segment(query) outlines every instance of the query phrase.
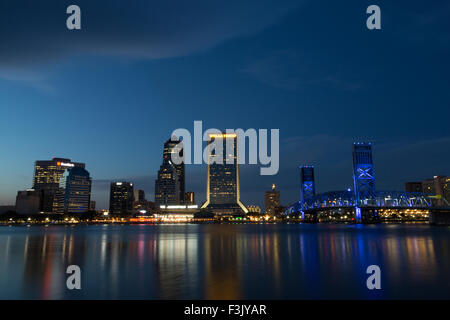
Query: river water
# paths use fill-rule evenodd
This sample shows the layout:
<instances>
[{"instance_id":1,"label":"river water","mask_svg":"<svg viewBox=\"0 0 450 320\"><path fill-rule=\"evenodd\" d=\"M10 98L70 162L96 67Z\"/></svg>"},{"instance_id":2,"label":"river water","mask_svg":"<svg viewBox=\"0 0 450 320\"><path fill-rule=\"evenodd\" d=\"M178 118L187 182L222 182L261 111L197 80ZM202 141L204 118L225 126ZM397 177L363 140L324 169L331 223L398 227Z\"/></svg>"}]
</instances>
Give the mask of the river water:
<instances>
[{"instance_id":1,"label":"river water","mask_svg":"<svg viewBox=\"0 0 450 320\"><path fill-rule=\"evenodd\" d=\"M173 225L148 225L26 226L0 227L0 299L450 299L450 227L438 227L421 224L342 225L334 224L194 224ZM381 272L381 290L369 290L365 284L369 275L365 272L369 265L379 265ZM68 290L66 284L68 265L78 265L81 271L81 290Z\"/></svg>"}]
</instances>

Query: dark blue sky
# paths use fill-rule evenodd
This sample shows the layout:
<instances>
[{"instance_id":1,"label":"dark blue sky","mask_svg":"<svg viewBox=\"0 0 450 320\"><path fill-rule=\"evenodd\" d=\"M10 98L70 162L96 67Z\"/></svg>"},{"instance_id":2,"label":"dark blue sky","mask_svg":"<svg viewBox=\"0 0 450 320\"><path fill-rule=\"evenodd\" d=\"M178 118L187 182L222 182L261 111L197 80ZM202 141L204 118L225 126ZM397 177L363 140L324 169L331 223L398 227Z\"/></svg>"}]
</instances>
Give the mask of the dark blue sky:
<instances>
[{"instance_id":1,"label":"dark blue sky","mask_svg":"<svg viewBox=\"0 0 450 320\"><path fill-rule=\"evenodd\" d=\"M264 191L276 182L282 193L282 202L287 205L299 198L297 166L306 163L315 165L318 192L341 189L351 186L351 142L368 140L373 142L377 189L403 189L404 181L419 180L438 174L450 174L450 61L450 3L446 1L272 1L268 0L250 1L45 1L1 0L0 10L0 205L13 203L17 191L31 187L34 160L67 157L86 164L94 180L93 197L101 208L106 207L110 180L128 179L146 191L148 199L153 200L154 178L161 162L162 144L176 128L193 129L193 120L202 120L204 128L280 128L281 165L279 175L261 178L258 167L243 166L241 170L241 198L245 204L263 204ZM195 191L198 204L205 200L206 168L201 165L187 167L187 190ZM77 3L82 9L82 31L70 31L65 28L66 6ZM366 28L366 7L372 4L380 5L382 13L382 30L371 31Z\"/></svg>"}]
</instances>

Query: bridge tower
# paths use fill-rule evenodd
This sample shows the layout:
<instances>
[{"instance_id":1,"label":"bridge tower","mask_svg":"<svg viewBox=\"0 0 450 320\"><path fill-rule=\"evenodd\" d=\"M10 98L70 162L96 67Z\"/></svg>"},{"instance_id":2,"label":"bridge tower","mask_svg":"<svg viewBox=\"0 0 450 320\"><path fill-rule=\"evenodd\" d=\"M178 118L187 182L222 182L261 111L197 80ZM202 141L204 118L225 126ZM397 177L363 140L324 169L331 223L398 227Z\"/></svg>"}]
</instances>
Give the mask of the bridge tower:
<instances>
[{"instance_id":1,"label":"bridge tower","mask_svg":"<svg viewBox=\"0 0 450 320\"><path fill-rule=\"evenodd\" d=\"M355 198L355 205L358 206L371 204L375 198L375 184L374 167L372 157L372 148L371 143L354 143L352 148L353 158L353 174Z\"/></svg>"},{"instance_id":2,"label":"bridge tower","mask_svg":"<svg viewBox=\"0 0 450 320\"><path fill-rule=\"evenodd\" d=\"M303 166L299 169L301 169L301 201L302 207L305 202L314 198L315 194L314 170L314 166Z\"/></svg>"}]
</instances>

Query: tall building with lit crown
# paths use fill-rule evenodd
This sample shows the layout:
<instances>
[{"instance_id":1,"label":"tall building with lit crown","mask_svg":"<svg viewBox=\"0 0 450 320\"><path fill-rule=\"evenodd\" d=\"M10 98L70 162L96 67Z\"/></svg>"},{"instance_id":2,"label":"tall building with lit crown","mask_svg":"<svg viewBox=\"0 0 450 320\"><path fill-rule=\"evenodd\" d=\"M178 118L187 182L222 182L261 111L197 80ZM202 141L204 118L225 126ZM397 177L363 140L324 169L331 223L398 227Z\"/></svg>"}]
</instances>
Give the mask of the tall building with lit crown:
<instances>
[{"instance_id":1,"label":"tall building with lit crown","mask_svg":"<svg viewBox=\"0 0 450 320\"><path fill-rule=\"evenodd\" d=\"M60 184L60 180L67 168L75 168L73 167L85 168L85 163L80 163L72 162L71 159L61 158L54 158L51 160L43 160L35 162L33 188L37 191L41 192L41 198L40 211L47 213L57 213L59 205L58 200L58 195Z\"/></svg>"},{"instance_id":2,"label":"tall building with lit crown","mask_svg":"<svg viewBox=\"0 0 450 320\"><path fill-rule=\"evenodd\" d=\"M115 216L125 216L129 215L133 213L134 195L133 188L133 184L129 182L112 182L110 186L110 215Z\"/></svg>"},{"instance_id":3,"label":"tall building with lit crown","mask_svg":"<svg viewBox=\"0 0 450 320\"><path fill-rule=\"evenodd\" d=\"M180 151L179 157L183 158L183 150L179 150L177 147L180 141L175 140L175 137L172 137L164 143L163 156L163 162L167 162L172 159L172 155ZM184 202L185 188L185 165L184 161L179 164L175 164L171 160L173 167L174 165L178 178L179 185L177 191L179 194L179 200L181 204Z\"/></svg>"},{"instance_id":4,"label":"tall building with lit crown","mask_svg":"<svg viewBox=\"0 0 450 320\"><path fill-rule=\"evenodd\" d=\"M272 184L272 188L270 191L266 191L265 194L265 210L266 214L271 215L275 215L275 209L280 206L280 191L276 190L276 188L275 184Z\"/></svg>"},{"instance_id":5,"label":"tall building with lit crown","mask_svg":"<svg viewBox=\"0 0 450 320\"><path fill-rule=\"evenodd\" d=\"M219 215L240 215L248 213L248 210L240 200L239 168L238 161L238 153L237 136L234 132L233 134L222 133L220 134L210 134L208 144L207 183L207 188L206 193L207 197L206 202L201 206Z\"/></svg>"},{"instance_id":6,"label":"tall building with lit crown","mask_svg":"<svg viewBox=\"0 0 450 320\"><path fill-rule=\"evenodd\" d=\"M354 185L355 199L358 205L366 205L371 203L376 196L375 185L375 181L374 168L372 156L372 148L371 143L354 143L352 151L353 159L353 173Z\"/></svg>"},{"instance_id":7,"label":"tall building with lit crown","mask_svg":"<svg viewBox=\"0 0 450 320\"><path fill-rule=\"evenodd\" d=\"M183 161L181 164L175 164L172 160L172 155L178 151L177 146L180 142L171 138L164 143L163 156L163 162L159 169L155 183L155 203L158 207L162 205L178 205L184 203L185 189L185 166ZM180 157L184 156L181 152Z\"/></svg>"},{"instance_id":8,"label":"tall building with lit crown","mask_svg":"<svg viewBox=\"0 0 450 320\"><path fill-rule=\"evenodd\" d=\"M88 212L90 208L91 191L92 179L88 171L80 167L74 167L66 170L63 175L60 181L60 189L58 193L58 213L69 213L78 214Z\"/></svg>"}]
</instances>

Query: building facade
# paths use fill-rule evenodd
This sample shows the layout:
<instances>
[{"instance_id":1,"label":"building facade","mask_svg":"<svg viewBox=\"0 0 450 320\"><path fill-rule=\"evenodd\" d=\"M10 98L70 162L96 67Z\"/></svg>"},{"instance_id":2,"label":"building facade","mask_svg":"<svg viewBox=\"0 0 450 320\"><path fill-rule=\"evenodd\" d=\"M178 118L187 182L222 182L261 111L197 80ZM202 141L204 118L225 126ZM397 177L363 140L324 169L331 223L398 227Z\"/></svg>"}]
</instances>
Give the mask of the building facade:
<instances>
[{"instance_id":1,"label":"building facade","mask_svg":"<svg viewBox=\"0 0 450 320\"><path fill-rule=\"evenodd\" d=\"M184 203L185 189L185 166L183 161L181 164L175 164L172 160L172 155L177 154L181 157L183 156L182 151L180 154L178 148L179 142L171 138L164 143L163 156L163 161L158 172L156 181L155 182L155 204L157 207L165 205L179 205Z\"/></svg>"},{"instance_id":2,"label":"building facade","mask_svg":"<svg viewBox=\"0 0 450 320\"><path fill-rule=\"evenodd\" d=\"M29 189L25 191L18 191L16 198L16 207L15 209L18 214L31 215L38 214L40 211L41 200L41 196L42 192L33 189Z\"/></svg>"},{"instance_id":3,"label":"building facade","mask_svg":"<svg viewBox=\"0 0 450 320\"><path fill-rule=\"evenodd\" d=\"M176 205L180 204L179 181L178 175L175 168L170 161L169 161L162 164L159 169L155 183L155 204L157 207L163 205Z\"/></svg>"},{"instance_id":4,"label":"building facade","mask_svg":"<svg viewBox=\"0 0 450 320\"><path fill-rule=\"evenodd\" d=\"M175 168L178 178L178 184L179 184L177 192L179 193L179 202L181 205L184 201L185 189L185 167L183 149L179 150L182 145L175 137L172 137L164 143L163 156L163 162L166 161L166 162L170 161ZM175 164L171 159L174 154L178 154L178 155L183 161L179 164Z\"/></svg>"},{"instance_id":5,"label":"building facade","mask_svg":"<svg viewBox=\"0 0 450 320\"><path fill-rule=\"evenodd\" d=\"M66 170L60 180L60 188L58 194L58 213L73 214L79 214L89 212L90 206L92 179L89 173L86 169L79 167L73 167Z\"/></svg>"},{"instance_id":6,"label":"building facade","mask_svg":"<svg viewBox=\"0 0 450 320\"><path fill-rule=\"evenodd\" d=\"M374 201L375 197L376 197L374 168L372 156L372 147L371 143L354 143L352 148L353 162L353 173L354 185L355 199L358 205L367 205Z\"/></svg>"},{"instance_id":7,"label":"building facade","mask_svg":"<svg viewBox=\"0 0 450 320\"><path fill-rule=\"evenodd\" d=\"M184 196L184 204L190 205L194 205L195 203L195 193L193 192L186 192Z\"/></svg>"},{"instance_id":8,"label":"building facade","mask_svg":"<svg viewBox=\"0 0 450 320\"><path fill-rule=\"evenodd\" d=\"M255 205L249 205L247 206L248 212L249 214L260 215L261 213L261 208L259 206Z\"/></svg>"},{"instance_id":9,"label":"building facade","mask_svg":"<svg viewBox=\"0 0 450 320\"><path fill-rule=\"evenodd\" d=\"M280 191L276 190L276 187L274 183L271 190L265 192L265 210L266 214L271 215L275 215L275 212L276 208L280 206Z\"/></svg>"},{"instance_id":10,"label":"building facade","mask_svg":"<svg viewBox=\"0 0 450 320\"><path fill-rule=\"evenodd\" d=\"M437 204L440 206L447 206L450 202L450 177L444 176L435 176L431 179L426 179L422 184L423 192L437 197Z\"/></svg>"},{"instance_id":11,"label":"building facade","mask_svg":"<svg viewBox=\"0 0 450 320\"><path fill-rule=\"evenodd\" d=\"M133 183L127 182L112 182L110 186L110 203L109 214L112 216L130 216L133 212L134 196Z\"/></svg>"},{"instance_id":12,"label":"building facade","mask_svg":"<svg viewBox=\"0 0 450 320\"><path fill-rule=\"evenodd\" d=\"M219 134L210 134L208 144L207 182L207 200L201 207L207 209L218 215L240 215L248 213L248 210L240 200L239 170L237 136L235 133L232 134L223 133Z\"/></svg>"},{"instance_id":13,"label":"building facade","mask_svg":"<svg viewBox=\"0 0 450 320\"><path fill-rule=\"evenodd\" d=\"M144 190L136 189L134 191L134 201L137 202L143 201L147 200L145 198L145 194Z\"/></svg>"},{"instance_id":14,"label":"building facade","mask_svg":"<svg viewBox=\"0 0 450 320\"><path fill-rule=\"evenodd\" d=\"M315 188L314 167L312 166L303 166L300 168L301 172L301 199L302 203L311 199L314 198L315 194Z\"/></svg>"},{"instance_id":15,"label":"building facade","mask_svg":"<svg viewBox=\"0 0 450 320\"><path fill-rule=\"evenodd\" d=\"M66 169L77 167L85 169L85 163L80 163L72 162L71 159L61 158L54 158L51 160L41 160L35 162L33 189L41 192L41 198L40 211L46 213L54 213L58 212L59 203L58 202L58 194L60 185L60 181Z\"/></svg>"}]
</instances>

